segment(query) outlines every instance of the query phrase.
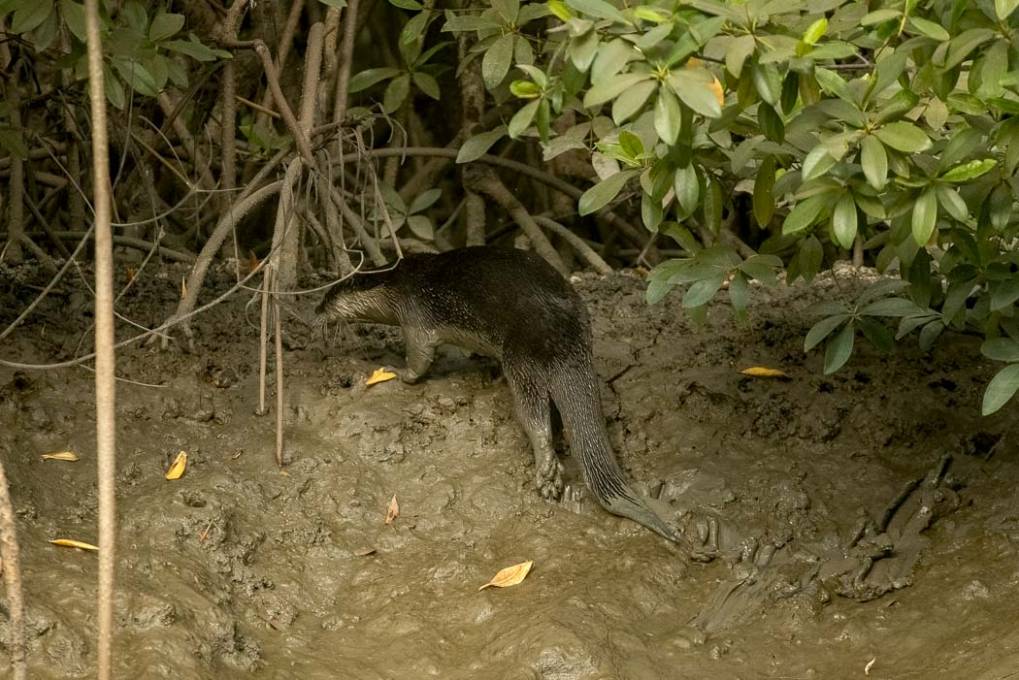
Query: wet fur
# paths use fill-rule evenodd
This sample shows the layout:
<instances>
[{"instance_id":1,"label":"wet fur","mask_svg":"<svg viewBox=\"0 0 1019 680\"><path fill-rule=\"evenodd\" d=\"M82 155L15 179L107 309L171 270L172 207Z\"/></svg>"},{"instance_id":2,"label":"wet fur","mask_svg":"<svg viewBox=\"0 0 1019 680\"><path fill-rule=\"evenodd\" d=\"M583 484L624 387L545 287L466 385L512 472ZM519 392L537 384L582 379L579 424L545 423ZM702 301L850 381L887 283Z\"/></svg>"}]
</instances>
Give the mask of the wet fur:
<instances>
[{"instance_id":1,"label":"wet fur","mask_svg":"<svg viewBox=\"0 0 1019 680\"><path fill-rule=\"evenodd\" d=\"M536 462L536 480L542 495L553 500L562 494L561 468L553 447L551 403L556 406L575 454L579 457L586 483L602 506L611 513L629 518L678 543L678 533L658 516L627 483L611 449L605 427L593 361L590 322L584 303L573 287L539 256L526 251L488 247L474 247L436 254L410 255L391 271L356 276L330 290L317 309L320 321L333 319L400 325L407 344L407 366L399 377L413 383L427 372L438 344L453 344L499 359L512 393L518 418L530 439Z\"/></svg>"}]
</instances>

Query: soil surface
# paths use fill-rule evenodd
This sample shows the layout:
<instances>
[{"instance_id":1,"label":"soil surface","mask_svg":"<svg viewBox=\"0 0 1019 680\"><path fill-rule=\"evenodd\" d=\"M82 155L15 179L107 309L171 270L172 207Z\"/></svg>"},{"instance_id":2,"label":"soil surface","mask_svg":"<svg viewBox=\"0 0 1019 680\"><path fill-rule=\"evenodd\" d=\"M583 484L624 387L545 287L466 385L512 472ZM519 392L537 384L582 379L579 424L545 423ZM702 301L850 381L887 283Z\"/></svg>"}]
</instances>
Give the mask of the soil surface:
<instances>
[{"instance_id":1,"label":"soil surface","mask_svg":"<svg viewBox=\"0 0 1019 680\"><path fill-rule=\"evenodd\" d=\"M274 416L258 416L258 306L239 296L196 320L196 353L131 346L118 356L118 467L117 676L123 678L270 678L586 680L809 678L1019 678L1019 459L1015 403L989 419L979 417L980 396L995 367L979 359L977 338L946 337L927 355L909 339L891 355L880 354L860 339L848 367L824 377L821 354L801 351L811 302L850 295L871 275L844 268L809 285L756 291L748 321L736 323L723 299L700 328L686 320L677 294L653 308L645 305L641 277L626 273L573 279L591 309L608 431L621 464L638 487L658 499L694 542L717 536L719 554L711 561L691 560L684 548L601 510L584 491L575 462L566 455L570 500L556 504L541 500L533 484L533 460L496 362L445 349L430 378L417 385L364 383L375 367L402 365L400 337L389 328L330 329L324 338L293 318L286 320L286 468L274 465ZM0 367L0 452L16 507L27 601L30 672L32 678L91 678L94 666L96 554L51 545L51 538L97 541L93 375L83 368L20 372ZM42 363L77 356L89 348L90 294L80 282L67 281L0 348L3 359ZM119 302L123 316L153 326L174 310L182 269L149 267ZM6 327L46 281L42 271L0 270L0 327ZM477 590L502 568L528 560L535 564L525 581L511 588ZM9 674L7 608L0 602L0 678ZM163 478L170 461L182 449L190 455L187 473L177 482ZM752 378L739 373L750 365L781 368L788 379ZM42 453L76 451L78 462L41 460ZM230 284L228 271L212 275L209 294ZM307 318L317 295L295 302L294 311ZM395 494L400 514L389 526L383 520ZM269 404L275 404L272 357Z\"/></svg>"}]
</instances>

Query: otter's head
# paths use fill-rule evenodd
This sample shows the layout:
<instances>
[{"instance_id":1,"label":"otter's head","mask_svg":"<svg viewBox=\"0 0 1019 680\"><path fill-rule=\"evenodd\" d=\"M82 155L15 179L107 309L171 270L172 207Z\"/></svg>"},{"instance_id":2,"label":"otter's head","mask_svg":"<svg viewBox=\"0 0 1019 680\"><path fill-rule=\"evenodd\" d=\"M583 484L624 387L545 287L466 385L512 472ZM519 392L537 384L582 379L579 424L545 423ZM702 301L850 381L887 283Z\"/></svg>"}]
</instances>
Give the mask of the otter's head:
<instances>
[{"instance_id":1,"label":"otter's head","mask_svg":"<svg viewBox=\"0 0 1019 680\"><path fill-rule=\"evenodd\" d=\"M388 277L381 274L366 274L352 276L333 287L325 296L316 309L316 324L322 324L328 321L366 322L396 324L397 320L392 291L387 284Z\"/></svg>"}]
</instances>

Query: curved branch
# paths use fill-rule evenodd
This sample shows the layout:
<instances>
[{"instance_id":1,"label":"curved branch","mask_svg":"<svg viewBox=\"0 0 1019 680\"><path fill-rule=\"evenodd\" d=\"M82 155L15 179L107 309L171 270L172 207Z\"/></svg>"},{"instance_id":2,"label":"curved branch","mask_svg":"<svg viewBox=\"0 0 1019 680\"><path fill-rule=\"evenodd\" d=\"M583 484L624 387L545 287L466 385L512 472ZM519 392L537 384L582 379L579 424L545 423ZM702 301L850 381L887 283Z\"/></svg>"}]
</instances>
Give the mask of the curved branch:
<instances>
[{"instance_id":1,"label":"curved branch","mask_svg":"<svg viewBox=\"0 0 1019 680\"><path fill-rule=\"evenodd\" d=\"M539 225L552 231L562 238L600 274L610 274L613 270L584 240L561 224L550 218L540 215L534 215L533 219Z\"/></svg>"}]
</instances>

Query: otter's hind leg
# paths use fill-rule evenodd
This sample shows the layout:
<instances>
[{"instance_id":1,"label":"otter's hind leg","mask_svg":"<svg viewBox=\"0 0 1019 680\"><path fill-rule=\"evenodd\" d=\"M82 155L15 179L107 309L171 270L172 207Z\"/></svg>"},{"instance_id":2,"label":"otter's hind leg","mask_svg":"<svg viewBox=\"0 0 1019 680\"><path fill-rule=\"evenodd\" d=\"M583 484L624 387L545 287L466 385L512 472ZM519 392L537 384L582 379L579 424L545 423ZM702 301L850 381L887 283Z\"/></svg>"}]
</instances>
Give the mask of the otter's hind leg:
<instances>
[{"instance_id":1,"label":"otter's hind leg","mask_svg":"<svg viewBox=\"0 0 1019 680\"><path fill-rule=\"evenodd\" d=\"M507 365L504 361L504 372L513 396L517 417L524 429L530 441L535 459L535 476L537 488L543 497L550 500L558 500L563 493L562 466L558 459L553 446L553 435L551 413L551 403L546 378L537 371L530 371L518 366Z\"/></svg>"}]
</instances>

